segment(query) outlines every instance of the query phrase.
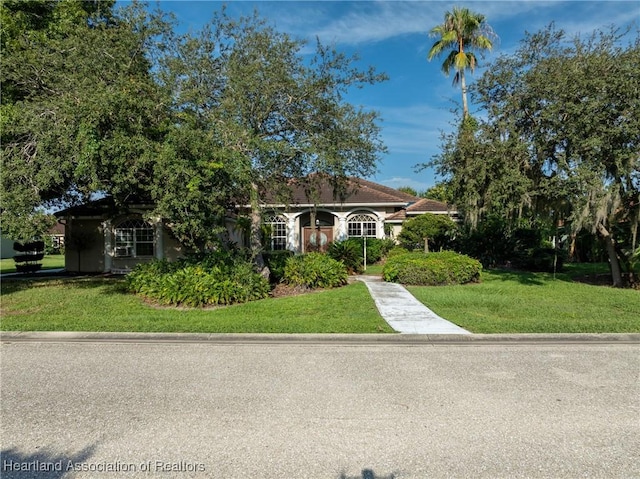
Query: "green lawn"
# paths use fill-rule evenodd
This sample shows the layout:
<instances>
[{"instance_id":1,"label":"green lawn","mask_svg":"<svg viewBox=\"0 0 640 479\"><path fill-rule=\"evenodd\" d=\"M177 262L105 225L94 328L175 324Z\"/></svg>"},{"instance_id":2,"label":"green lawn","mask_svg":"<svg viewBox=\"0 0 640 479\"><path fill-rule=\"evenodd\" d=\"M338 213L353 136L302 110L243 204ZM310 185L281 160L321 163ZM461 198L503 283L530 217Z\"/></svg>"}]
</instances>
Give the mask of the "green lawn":
<instances>
[{"instance_id":1,"label":"green lawn","mask_svg":"<svg viewBox=\"0 0 640 479\"><path fill-rule=\"evenodd\" d=\"M202 310L195 309L157 308L146 304L138 297L122 292L123 280L93 278L89 279L43 280L22 280L4 281L2 285L2 315L0 329L31 331L99 331L247 333L368 333L393 332L379 315L365 285L359 282L342 288L311 293L304 295L262 300L239 305Z\"/></svg>"},{"instance_id":2,"label":"green lawn","mask_svg":"<svg viewBox=\"0 0 640 479\"><path fill-rule=\"evenodd\" d=\"M367 270L363 272L363 274L368 275L380 275L382 274L382 270L384 265L380 263L375 263L377 264L367 265L366 269Z\"/></svg>"},{"instance_id":3,"label":"green lawn","mask_svg":"<svg viewBox=\"0 0 640 479\"><path fill-rule=\"evenodd\" d=\"M123 291L123 280L105 278L37 279L3 280L2 287L0 329L31 331L96 331L254 333L387 333L392 331L379 315L364 284L357 283L341 288L288 297L269 299L239 305L202 310L198 309L156 308ZM557 275L508 271L484 271L481 283L459 286L408 288L416 297L441 316L475 333L517 333L640 332L640 291L617 289L574 282L572 276L594 275L603 272L603 265L570 265L568 273Z\"/></svg>"},{"instance_id":4,"label":"green lawn","mask_svg":"<svg viewBox=\"0 0 640 479\"><path fill-rule=\"evenodd\" d=\"M51 269L64 268L65 262L64 255L46 255L42 261L42 269ZM16 271L15 264L13 258L6 258L0 260L0 273L12 273Z\"/></svg>"},{"instance_id":5,"label":"green lawn","mask_svg":"<svg viewBox=\"0 0 640 479\"><path fill-rule=\"evenodd\" d=\"M555 275L543 273L525 273L510 271L483 271L482 283L458 286L432 287L412 287L408 288L418 299L439 315L475 333L567 333L640 332L640 291L579 283L570 280L572 276L601 273L603 268L592 265L569 265L567 273Z\"/></svg>"}]
</instances>

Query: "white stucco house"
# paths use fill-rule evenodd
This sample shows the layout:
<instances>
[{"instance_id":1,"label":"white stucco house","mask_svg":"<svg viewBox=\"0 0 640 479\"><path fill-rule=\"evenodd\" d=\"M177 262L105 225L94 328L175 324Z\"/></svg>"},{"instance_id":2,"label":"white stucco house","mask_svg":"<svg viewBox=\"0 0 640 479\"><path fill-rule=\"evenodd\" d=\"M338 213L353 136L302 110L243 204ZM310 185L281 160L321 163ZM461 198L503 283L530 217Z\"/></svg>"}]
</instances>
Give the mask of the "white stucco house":
<instances>
[{"instance_id":1,"label":"white stucco house","mask_svg":"<svg viewBox=\"0 0 640 479\"><path fill-rule=\"evenodd\" d=\"M262 206L264 222L270 226L270 248L274 250L289 250L300 253L325 249L330 243L351 237L392 238L398 235L404 220L423 213L445 214L456 218L456 211L441 202L419 198L368 180L349 178L343 196L337 199L329 182L319 184L313 203L302 186L292 186L290 201L285 204L266 198ZM87 204L66 209L55 214L66 230L65 259L67 271L89 273L123 273L132 269L137 263L164 258L172 260L186 254L185 248L173 237L160 218L150 221L144 218L153 205L132 202L125 212L116 211L110 198L104 198ZM236 224L236 218L246 212L246 205L229 214L227 225L230 240L243 245L246 240Z\"/></svg>"}]
</instances>

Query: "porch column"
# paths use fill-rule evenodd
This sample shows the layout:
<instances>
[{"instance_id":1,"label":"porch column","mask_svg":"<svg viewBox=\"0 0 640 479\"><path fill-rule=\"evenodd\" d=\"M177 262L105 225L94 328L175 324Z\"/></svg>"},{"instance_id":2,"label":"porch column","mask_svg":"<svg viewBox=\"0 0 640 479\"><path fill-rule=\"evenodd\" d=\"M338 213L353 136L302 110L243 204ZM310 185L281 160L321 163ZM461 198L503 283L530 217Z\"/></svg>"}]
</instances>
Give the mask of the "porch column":
<instances>
[{"instance_id":1,"label":"porch column","mask_svg":"<svg viewBox=\"0 0 640 479\"><path fill-rule=\"evenodd\" d=\"M287 249L291 251L296 251L298 250L296 242L296 230L295 226L296 222L295 217L286 214L284 215L287 220L286 226L287 230Z\"/></svg>"},{"instance_id":2,"label":"porch column","mask_svg":"<svg viewBox=\"0 0 640 479\"><path fill-rule=\"evenodd\" d=\"M347 213L336 213L339 222L338 226L338 230L337 234L336 241L342 241L348 238L347 221Z\"/></svg>"},{"instance_id":3,"label":"porch column","mask_svg":"<svg viewBox=\"0 0 640 479\"><path fill-rule=\"evenodd\" d=\"M164 258L164 254L163 245L164 247L163 238L163 228L162 221L159 217L154 223L155 245L155 258L160 260Z\"/></svg>"},{"instance_id":4,"label":"porch column","mask_svg":"<svg viewBox=\"0 0 640 479\"><path fill-rule=\"evenodd\" d=\"M102 224L104 243L104 272L110 272L112 267L113 248L112 247L112 225L110 220L105 220Z\"/></svg>"}]
</instances>

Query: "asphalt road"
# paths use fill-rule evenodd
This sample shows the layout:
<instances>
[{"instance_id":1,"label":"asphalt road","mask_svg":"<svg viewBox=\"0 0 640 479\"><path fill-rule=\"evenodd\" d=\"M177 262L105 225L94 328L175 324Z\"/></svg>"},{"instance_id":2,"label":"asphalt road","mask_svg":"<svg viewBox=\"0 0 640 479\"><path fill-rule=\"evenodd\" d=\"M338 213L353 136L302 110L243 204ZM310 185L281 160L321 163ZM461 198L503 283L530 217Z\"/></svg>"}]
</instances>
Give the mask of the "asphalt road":
<instances>
[{"instance_id":1,"label":"asphalt road","mask_svg":"<svg viewBox=\"0 0 640 479\"><path fill-rule=\"evenodd\" d=\"M438 478L640 478L640 350L637 344L562 343L554 344L450 344L326 342L220 343L164 343L148 342L10 342L1 345L1 478L87 478L309 478L362 479Z\"/></svg>"}]
</instances>

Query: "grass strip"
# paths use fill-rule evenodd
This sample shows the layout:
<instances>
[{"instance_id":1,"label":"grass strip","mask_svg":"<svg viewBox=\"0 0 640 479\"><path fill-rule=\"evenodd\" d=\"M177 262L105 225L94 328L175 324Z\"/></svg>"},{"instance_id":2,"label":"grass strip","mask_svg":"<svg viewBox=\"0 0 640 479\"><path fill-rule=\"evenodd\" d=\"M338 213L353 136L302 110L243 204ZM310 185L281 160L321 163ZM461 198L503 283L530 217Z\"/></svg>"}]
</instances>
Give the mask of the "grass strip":
<instances>
[{"instance_id":1,"label":"grass strip","mask_svg":"<svg viewBox=\"0 0 640 479\"><path fill-rule=\"evenodd\" d=\"M640 332L640 291L592 285L572 281L571 276L578 271L574 270L568 273L555 275L544 273L529 273L509 271L483 271L482 283L456 286L426 287L408 287L409 291L424 304L442 317L474 333L623 333Z\"/></svg>"},{"instance_id":2,"label":"grass strip","mask_svg":"<svg viewBox=\"0 0 640 479\"><path fill-rule=\"evenodd\" d=\"M268 299L237 305L207 309L158 308L145 302L140 298L124 292L123 280L96 278L75 279L23 280L4 281L2 285L2 314L0 330L42 331L166 332L239 333L387 333L393 331L380 316L364 284L357 283L340 288L315 292L302 295Z\"/></svg>"},{"instance_id":3,"label":"grass strip","mask_svg":"<svg viewBox=\"0 0 640 479\"><path fill-rule=\"evenodd\" d=\"M41 260L42 265L41 269L56 269L65 267L65 255L45 255L42 261ZM15 261L11 258L0 259L0 273L12 273L16 272Z\"/></svg>"}]
</instances>

